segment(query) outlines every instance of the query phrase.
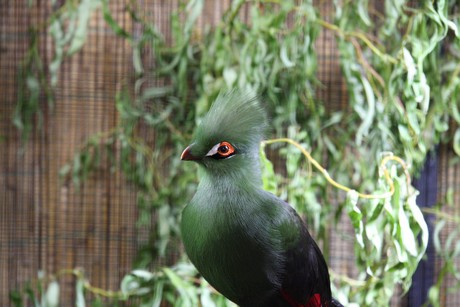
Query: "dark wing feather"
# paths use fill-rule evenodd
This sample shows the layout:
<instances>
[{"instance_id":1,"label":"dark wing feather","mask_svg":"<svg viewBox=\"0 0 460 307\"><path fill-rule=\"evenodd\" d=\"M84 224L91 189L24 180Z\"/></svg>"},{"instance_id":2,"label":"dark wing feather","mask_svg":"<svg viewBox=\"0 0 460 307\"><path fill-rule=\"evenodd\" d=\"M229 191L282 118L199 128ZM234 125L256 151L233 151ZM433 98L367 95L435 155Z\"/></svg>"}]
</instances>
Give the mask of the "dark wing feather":
<instances>
[{"instance_id":1,"label":"dark wing feather","mask_svg":"<svg viewBox=\"0 0 460 307\"><path fill-rule=\"evenodd\" d=\"M313 295L319 294L321 298L321 302L323 306L328 306L331 301L331 296L330 281L328 269L326 262L318 246L309 233L305 224L293 209L289 207L295 216L296 222L300 230L300 238L297 243L286 251L286 267L284 279L282 285L282 289L286 292L296 301L302 304L306 304Z\"/></svg>"},{"instance_id":2,"label":"dark wing feather","mask_svg":"<svg viewBox=\"0 0 460 307\"><path fill-rule=\"evenodd\" d=\"M333 298L332 297L331 306L334 307L344 307L340 302Z\"/></svg>"}]
</instances>

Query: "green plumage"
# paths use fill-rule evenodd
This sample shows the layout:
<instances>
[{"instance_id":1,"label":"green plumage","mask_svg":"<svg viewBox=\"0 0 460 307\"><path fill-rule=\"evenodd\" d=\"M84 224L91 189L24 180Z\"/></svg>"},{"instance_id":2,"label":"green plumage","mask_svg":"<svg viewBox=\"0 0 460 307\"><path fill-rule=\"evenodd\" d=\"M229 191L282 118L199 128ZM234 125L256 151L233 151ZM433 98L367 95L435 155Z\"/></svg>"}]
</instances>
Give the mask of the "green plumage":
<instances>
[{"instance_id":1,"label":"green plumage","mask_svg":"<svg viewBox=\"0 0 460 307\"><path fill-rule=\"evenodd\" d=\"M220 94L198 127L194 139L194 150L200 150L203 155L215 144L222 141L227 141L233 144L239 148L245 153L252 153L254 148L258 148L260 141L264 138L268 128L267 121L267 117L265 111L261 106L256 95L248 91L234 90Z\"/></svg>"},{"instance_id":2,"label":"green plumage","mask_svg":"<svg viewBox=\"0 0 460 307\"><path fill-rule=\"evenodd\" d=\"M281 289L286 289L292 297L301 302L319 292L314 288L321 284L330 284L326 268L326 277L317 276L320 268L326 265L316 245L309 235L302 221L291 207L281 200L262 189L259 165L259 145L267 130L267 117L257 98L251 93L235 90L219 96L197 129L192 144L183 152L182 159L195 161L200 164L203 172L196 194L183 211L181 227L183 240L188 256L207 281L226 297L242 306L290 306L280 296ZM314 277L312 286L304 286L310 276ZM227 143L235 153L230 154L229 148L218 147ZM297 268L297 262L302 263Z\"/></svg>"},{"instance_id":3,"label":"green plumage","mask_svg":"<svg viewBox=\"0 0 460 307\"><path fill-rule=\"evenodd\" d=\"M206 175L218 175L219 178L226 177L233 175L239 177L233 179L243 180L252 183L260 183L261 178L259 166L258 148L267 131L267 119L266 114L255 95L248 91L233 90L219 95L202 121L196 130L191 147L191 152L194 156L203 157L216 144L223 141L229 142L235 146L239 154L225 161L219 161L204 158L196 161L206 167Z\"/></svg>"}]
</instances>

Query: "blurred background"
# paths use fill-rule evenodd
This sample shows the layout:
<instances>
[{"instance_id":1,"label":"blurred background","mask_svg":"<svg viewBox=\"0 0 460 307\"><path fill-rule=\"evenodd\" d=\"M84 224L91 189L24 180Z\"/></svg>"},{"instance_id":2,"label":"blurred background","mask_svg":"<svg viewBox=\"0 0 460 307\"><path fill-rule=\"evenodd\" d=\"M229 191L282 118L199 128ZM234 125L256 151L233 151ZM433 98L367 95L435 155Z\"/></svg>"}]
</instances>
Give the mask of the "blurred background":
<instances>
[{"instance_id":1,"label":"blurred background","mask_svg":"<svg viewBox=\"0 0 460 307\"><path fill-rule=\"evenodd\" d=\"M194 166L179 164L180 151L186 146L195 126L221 88L248 85L262 93L273 120L273 136L287 136L300 142L340 182L358 190L378 193L386 188L377 177L380 153L389 150L409 162L415 187L421 192L416 202L423 210L430 238L425 253L416 221L408 215L423 258L415 275L407 274L419 260L403 264L404 273L395 269L375 270L376 282L364 273L367 265L374 269L392 256L384 251L397 240L404 250L404 236L381 223L382 243L376 260L368 236L364 255L357 251L356 228L351 222L345 194L334 190L316 171L312 172L297 150L271 146L268 154L277 175L270 179L274 190L304 213L333 270L331 275L340 299L365 306L374 299L379 305L420 306L431 299L432 305L460 306L459 265L460 180L458 116L460 100L459 71L460 55L458 31L460 7L456 1L291 1L165 1L161 0L119 1L56 0L52 1L0 1L0 305L5 306L21 301L32 306L34 297L40 302L53 280L59 282L60 306L78 305L80 294L85 293L83 301L110 305L115 303L137 305L147 301L140 296L129 298L95 291L93 287L116 292L134 267L155 273L172 266L177 276L183 276L176 264L186 262L177 225L181 209L192 196L198 178ZM185 299L167 273L143 278L158 301L182 307ZM154 290L156 277L161 279L164 298ZM363 205L363 221L370 220L372 212ZM87 279L91 287L78 282ZM403 291L410 279L410 289ZM376 294L365 298L367 292Z\"/></svg>"}]
</instances>

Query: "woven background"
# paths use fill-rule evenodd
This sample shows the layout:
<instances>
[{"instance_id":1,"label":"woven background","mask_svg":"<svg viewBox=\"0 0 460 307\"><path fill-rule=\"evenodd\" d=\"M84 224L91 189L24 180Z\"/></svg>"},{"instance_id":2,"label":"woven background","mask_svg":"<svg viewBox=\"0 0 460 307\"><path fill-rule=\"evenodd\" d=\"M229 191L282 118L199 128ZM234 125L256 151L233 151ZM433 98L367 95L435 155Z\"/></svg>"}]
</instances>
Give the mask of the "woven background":
<instances>
[{"instance_id":1,"label":"woven background","mask_svg":"<svg viewBox=\"0 0 460 307\"><path fill-rule=\"evenodd\" d=\"M35 129L27 142L22 144L19 132L12 124L12 116L17 100L17 79L18 67L29 45L28 26L45 21L52 11L49 1L32 1L32 8L27 8L28 0L12 1L0 0L0 298L0 306L8 306L8 293L36 277L39 271L52 273L64 268L82 267L93 286L114 290L118 289L121 278L129 272L139 247L148 240L150 228L136 228L137 215L135 191L119 173L112 173L107 162L77 190L68 182L60 181L58 174L60 168L72 159L73 155L89 136L97 132L108 131L118 123L114 100L117 89L133 75L131 46L124 40L115 36L103 21L100 11L91 18L87 42L82 50L64 62L60 70L54 107L48 106L44 96L41 100L43 115L42 129ZM319 67L318 78L323 85L316 96L334 108L346 108L346 88L341 76L335 39L330 32L322 32L317 43ZM444 145L439 149L438 186L438 198L442 200L449 189L453 189L455 206L447 209L449 214L460 215L460 165L452 166L449 161L454 156L450 145ZM334 270L343 274L353 272L352 232L344 218L337 231L350 234L348 241L332 234L329 260ZM170 13L178 7L177 1L145 0L140 5L146 14L168 38ZM230 3L226 1L208 1L203 15L198 22L198 28L217 22ZM139 31L131 23L123 1L110 1L110 9L115 19L126 31ZM40 50L46 66L53 58L52 38L44 30L40 35ZM72 295L73 278L63 279L62 299L64 306L75 300ZM443 292L442 306L460 306L460 294ZM320 7L323 17L333 10L330 3L322 0ZM394 305L407 305L407 299L395 296ZM437 270L442 263L435 259L433 270ZM146 138L152 137L153 131L144 131ZM453 286L453 280L446 280L445 286Z\"/></svg>"}]
</instances>

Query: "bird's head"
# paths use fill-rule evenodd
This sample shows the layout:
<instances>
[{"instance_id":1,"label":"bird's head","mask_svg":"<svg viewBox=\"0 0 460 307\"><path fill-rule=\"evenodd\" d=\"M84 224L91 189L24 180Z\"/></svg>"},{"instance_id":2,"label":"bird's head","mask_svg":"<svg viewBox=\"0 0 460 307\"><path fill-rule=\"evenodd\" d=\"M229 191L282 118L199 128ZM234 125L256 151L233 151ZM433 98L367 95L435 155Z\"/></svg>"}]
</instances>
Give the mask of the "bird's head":
<instances>
[{"instance_id":1,"label":"bird's head","mask_svg":"<svg viewBox=\"0 0 460 307\"><path fill-rule=\"evenodd\" d=\"M267 117L265 111L259 102L257 95L251 92L235 89L219 95L197 128L191 144L182 152L181 159L197 162L205 168L206 172L212 175L220 175L231 174L237 172L251 172L258 171L258 151L261 140L263 139L267 130Z\"/></svg>"}]
</instances>

